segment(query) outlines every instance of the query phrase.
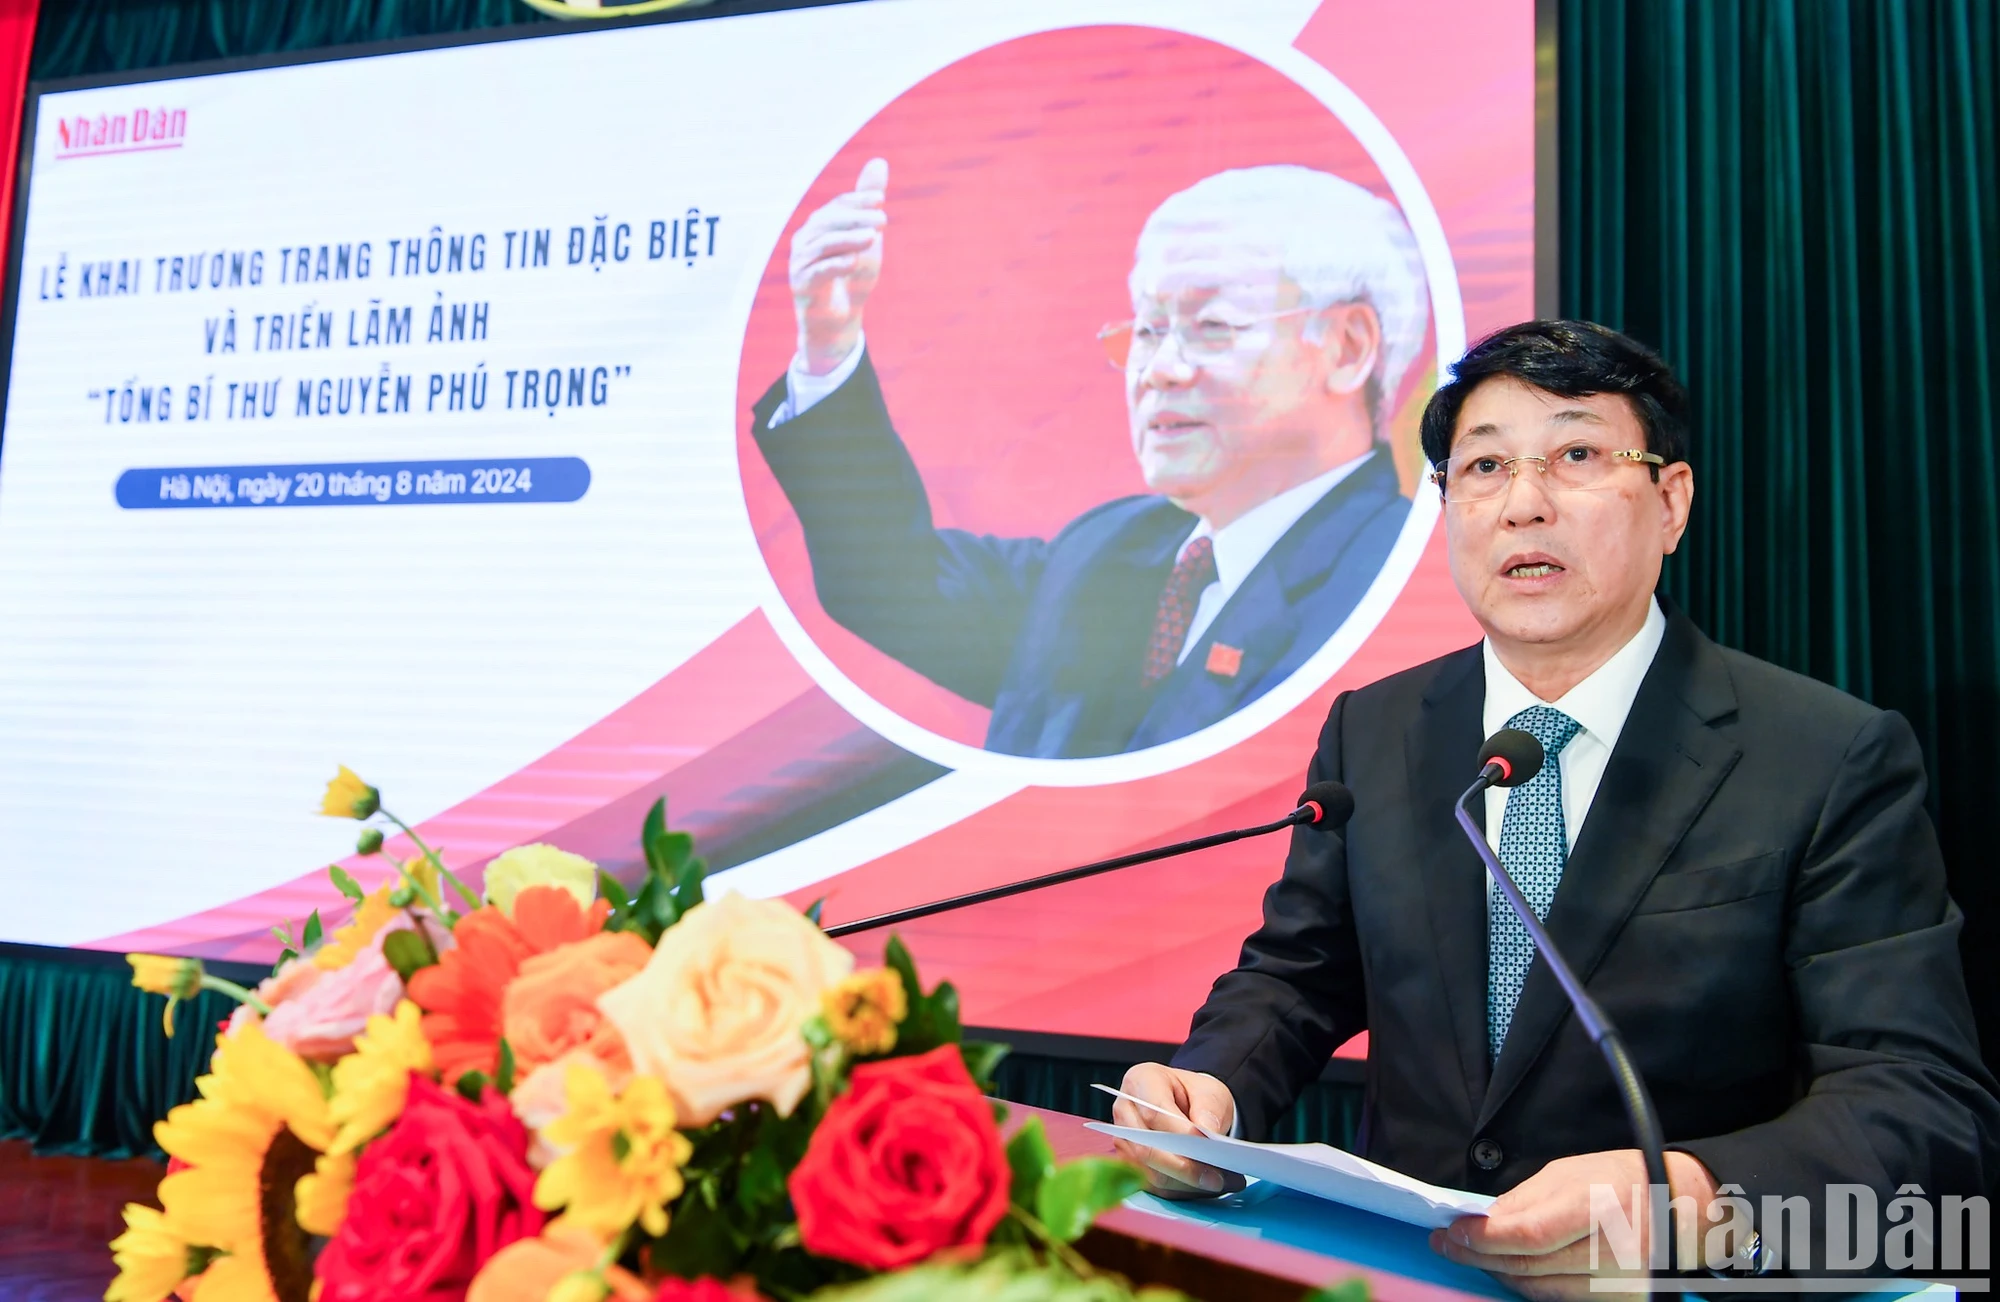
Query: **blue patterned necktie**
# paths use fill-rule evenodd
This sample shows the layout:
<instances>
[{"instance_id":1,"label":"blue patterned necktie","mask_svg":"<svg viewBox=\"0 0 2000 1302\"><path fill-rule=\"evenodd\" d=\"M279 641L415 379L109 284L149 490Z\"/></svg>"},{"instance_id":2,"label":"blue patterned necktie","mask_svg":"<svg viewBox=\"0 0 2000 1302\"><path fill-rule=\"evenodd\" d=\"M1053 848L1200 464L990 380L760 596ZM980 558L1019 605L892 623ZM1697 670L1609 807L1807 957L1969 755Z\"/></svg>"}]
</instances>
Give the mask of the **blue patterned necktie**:
<instances>
[{"instance_id":1,"label":"blue patterned necktie","mask_svg":"<svg viewBox=\"0 0 2000 1302\"><path fill-rule=\"evenodd\" d=\"M1547 759L1538 774L1510 791L1501 830L1499 857L1536 913L1544 923L1566 863L1568 843L1562 800L1560 753L1582 728L1577 721L1548 706L1534 706L1512 716L1506 726L1531 733L1542 745ZM1533 942L1498 886L1489 889L1489 960L1488 1015L1489 1049L1492 1061L1499 1057L1534 954Z\"/></svg>"}]
</instances>

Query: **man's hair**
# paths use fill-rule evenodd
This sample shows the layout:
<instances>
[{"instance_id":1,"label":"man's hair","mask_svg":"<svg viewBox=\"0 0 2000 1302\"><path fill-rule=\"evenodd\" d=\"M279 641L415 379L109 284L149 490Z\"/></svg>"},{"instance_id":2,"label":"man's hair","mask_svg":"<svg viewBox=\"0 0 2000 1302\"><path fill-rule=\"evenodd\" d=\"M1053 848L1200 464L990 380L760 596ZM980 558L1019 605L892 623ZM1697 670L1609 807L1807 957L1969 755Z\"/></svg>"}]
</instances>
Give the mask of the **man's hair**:
<instances>
[{"instance_id":1,"label":"man's hair","mask_svg":"<svg viewBox=\"0 0 2000 1302\"><path fill-rule=\"evenodd\" d=\"M1560 397L1578 398L1601 394L1623 395L1632 405L1645 434L1646 450L1660 455L1669 464L1687 460L1690 416L1690 397L1663 360L1645 345L1607 327L1580 320L1534 320L1507 327L1481 339L1451 368L1452 378L1430 397L1421 421L1422 452L1433 465L1442 465L1448 457L1459 414L1470 395L1486 380L1504 376Z\"/></svg>"},{"instance_id":2,"label":"man's hair","mask_svg":"<svg viewBox=\"0 0 2000 1302\"><path fill-rule=\"evenodd\" d=\"M1135 272L1161 234L1160 226L1219 218L1269 233L1280 243L1282 272L1300 289L1301 306L1318 309L1353 303L1370 304L1380 322L1382 338L1376 366L1364 391L1377 438L1385 437L1389 411L1407 371L1422 349L1429 319L1426 283L1421 257L1410 229L1396 205L1358 185L1328 173L1294 165L1271 165L1218 172L1167 198L1146 220L1135 249Z\"/></svg>"}]
</instances>

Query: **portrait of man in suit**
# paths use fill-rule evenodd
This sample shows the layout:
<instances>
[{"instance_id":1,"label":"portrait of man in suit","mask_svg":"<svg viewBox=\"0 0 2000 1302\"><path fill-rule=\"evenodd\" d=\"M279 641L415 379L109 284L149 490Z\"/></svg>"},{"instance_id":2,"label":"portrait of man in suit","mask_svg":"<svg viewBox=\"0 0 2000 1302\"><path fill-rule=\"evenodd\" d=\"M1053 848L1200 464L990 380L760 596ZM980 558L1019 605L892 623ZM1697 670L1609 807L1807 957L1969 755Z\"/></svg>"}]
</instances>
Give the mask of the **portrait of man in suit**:
<instances>
[{"instance_id":1,"label":"portrait of man in suit","mask_svg":"<svg viewBox=\"0 0 2000 1302\"><path fill-rule=\"evenodd\" d=\"M864 165L853 189L814 211L793 237L789 273L799 341L790 366L754 407L752 433L801 524L818 600L832 619L887 655L990 713L986 749L1043 758L1105 756L1155 746L1214 724L1288 679L1345 623L1387 559L1409 511L1386 439L1402 384L1425 345L1429 319L1425 274L1409 227L1394 204L1337 175L1281 164L1218 172L1163 200L1140 229L1128 278L1132 318L1105 326L1098 341L1123 380L1131 450L1149 492L1102 503L1047 537L1000 537L935 526L922 474L897 434L863 334L864 308L882 270L890 212L888 163L878 158ZM1064 474L1062 448L1048 448L1046 475Z\"/></svg>"}]
</instances>

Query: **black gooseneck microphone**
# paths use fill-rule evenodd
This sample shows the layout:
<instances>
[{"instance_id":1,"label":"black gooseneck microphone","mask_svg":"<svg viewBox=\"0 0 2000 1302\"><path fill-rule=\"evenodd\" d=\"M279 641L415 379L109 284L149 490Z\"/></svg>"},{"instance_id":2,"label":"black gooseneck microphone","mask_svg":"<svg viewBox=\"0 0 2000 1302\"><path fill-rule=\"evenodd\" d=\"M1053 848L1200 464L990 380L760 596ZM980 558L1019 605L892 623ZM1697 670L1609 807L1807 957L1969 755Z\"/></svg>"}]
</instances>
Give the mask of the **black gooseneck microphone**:
<instances>
[{"instance_id":1,"label":"black gooseneck microphone","mask_svg":"<svg viewBox=\"0 0 2000 1302\"><path fill-rule=\"evenodd\" d=\"M1645 1163L1650 1187L1667 1192L1667 1262L1671 1271L1677 1246L1672 1225L1671 1191L1664 1160L1663 1130L1649 1092L1616 1027L1585 990L1509 873L1498 859L1470 810L1471 802L1491 786L1512 787L1529 781L1545 764L1544 746L1532 734L1512 728L1499 731L1480 748L1481 769L1477 779L1458 801L1455 812L1458 823L1567 996L1583 1028L1605 1058L1618 1089Z\"/></svg>"},{"instance_id":2,"label":"black gooseneck microphone","mask_svg":"<svg viewBox=\"0 0 2000 1302\"><path fill-rule=\"evenodd\" d=\"M834 938L897 924L964 907L984 903L1126 867L1147 863L1300 825L1316 826L1332 830L1344 825L1354 813L1354 796L1343 784L1328 781L1312 784L1298 798L1297 807L1284 818L1259 826L1216 833L1204 837L1142 851L1001 886L989 888L827 927L824 934Z\"/></svg>"}]
</instances>

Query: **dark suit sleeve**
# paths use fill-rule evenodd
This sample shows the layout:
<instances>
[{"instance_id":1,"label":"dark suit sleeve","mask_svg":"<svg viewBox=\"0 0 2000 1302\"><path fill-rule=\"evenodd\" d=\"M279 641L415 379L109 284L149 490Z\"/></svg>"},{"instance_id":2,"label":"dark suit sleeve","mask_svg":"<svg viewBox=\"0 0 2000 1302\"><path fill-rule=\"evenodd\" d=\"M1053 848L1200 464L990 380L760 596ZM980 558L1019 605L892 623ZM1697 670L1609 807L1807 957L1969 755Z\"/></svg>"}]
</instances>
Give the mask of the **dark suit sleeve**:
<instances>
[{"instance_id":1,"label":"dark suit sleeve","mask_svg":"<svg viewBox=\"0 0 2000 1302\"><path fill-rule=\"evenodd\" d=\"M2000 1109L1981 1061L1957 946L1962 917L1946 892L1943 862L1924 804L1925 782L1918 742L1900 714L1874 714L1852 739L1828 793L1793 884L1786 949L1804 1096L1773 1120L1735 1132L1677 1145L1702 1161L1719 1182L1739 1184L1760 1208L1763 1195L1807 1195L1819 1230L1828 1184L1864 1184L1886 1201L1905 1181L1917 1181L1927 1195L1986 1193L2000 1176Z\"/></svg>"},{"instance_id":2,"label":"dark suit sleeve","mask_svg":"<svg viewBox=\"0 0 2000 1302\"><path fill-rule=\"evenodd\" d=\"M1348 889L1344 833L1296 828L1282 876L1265 894L1262 926L1246 940L1237 967L1219 978L1194 1018L1188 1039L1171 1061L1173 1066L1215 1075L1231 1089L1244 1138L1266 1138L1275 1121L1323 1070L1336 1047L1366 1027L1364 979ZM1308 772L1307 783L1341 779L1341 727L1347 695L1335 701Z\"/></svg>"},{"instance_id":3,"label":"dark suit sleeve","mask_svg":"<svg viewBox=\"0 0 2000 1302\"><path fill-rule=\"evenodd\" d=\"M753 435L800 520L821 604L833 619L883 652L966 699L991 707L1050 547L1041 539L1006 539L935 527L922 479L892 426L872 364L865 355L853 377L805 412L772 428L770 418L786 395L782 378L753 409Z\"/></svg>"}]
</instances>

